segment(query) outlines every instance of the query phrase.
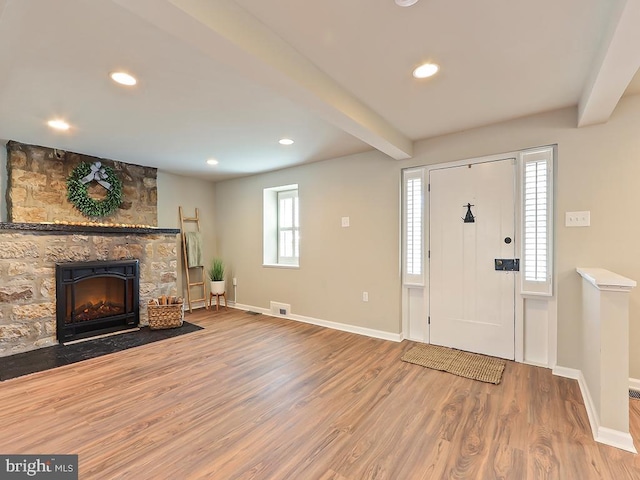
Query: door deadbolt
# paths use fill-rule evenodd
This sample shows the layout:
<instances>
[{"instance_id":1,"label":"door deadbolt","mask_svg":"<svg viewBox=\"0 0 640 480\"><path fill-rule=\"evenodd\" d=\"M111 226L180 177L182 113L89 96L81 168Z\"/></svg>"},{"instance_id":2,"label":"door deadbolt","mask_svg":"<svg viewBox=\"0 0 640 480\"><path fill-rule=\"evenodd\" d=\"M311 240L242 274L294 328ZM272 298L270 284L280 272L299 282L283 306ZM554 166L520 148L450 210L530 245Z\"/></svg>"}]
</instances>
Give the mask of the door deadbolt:
<instances>
[{"instance_id":1,"label":"door deadbolt","mask_svg":"<svg viewBox=\"0 0 640 480\"><path fill-rule=\"evenodd\" d=\"M504 240L505 244L510 244L512 241L511 237L506 236Z\"/></svg>"},{"instance_id":2,"label":"door deadbolt","mask_svg":"<svg viewBox=\"0 0 640 480\"><path fill-rule=\"evenodd\" d=\"M519 259L494 259L494 269L497 271L519 271Z\"/></svg>"}]
</instances>

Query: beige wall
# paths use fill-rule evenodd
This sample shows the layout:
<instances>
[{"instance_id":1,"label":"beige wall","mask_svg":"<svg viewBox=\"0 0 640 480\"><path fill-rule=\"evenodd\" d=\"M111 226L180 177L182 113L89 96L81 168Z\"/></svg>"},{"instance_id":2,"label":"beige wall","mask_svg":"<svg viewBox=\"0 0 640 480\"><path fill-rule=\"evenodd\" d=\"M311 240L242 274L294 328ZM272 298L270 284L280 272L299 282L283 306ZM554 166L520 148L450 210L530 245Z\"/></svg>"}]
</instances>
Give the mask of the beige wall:
<instances>
[{"instance_id":1,"label":"beige wall","mask_svg":"<svg viewBox=\"0 0 640 480\"><path fill-rule=\"evenodd\" d=\"M219 250L238 282L237 303L269 309L270 300L291 304L291 313L300 315L393 333L400 333L399 228L399 212L398 207L400 171L397 164L384 155L372 152L324 162L310 164L272 173L216 183L216 229L219 239ZM299 185L301 248L299 269L282 269L262 266L262 208L264 188L295 183ZM341 228L342 216L349 216L351 227ZM369 302L362 302L362 291L369 292Z\"/></svg>"},{"instance_id":2,"label":"beige wall","mask_svg":"<svg viewBox=\"0 0 640 480\"><path fill-rule=\"evenodd\" d=\"M291 304L294 313L322 319L394 332L400 329L399 224L399 181L401 168L459 160L544 145L558 144L556 215L556 244L558 312L558 365L581 369L581 317L580 278L575 271L576 266L599 266L640 281L640 226L638 208L640 201L640 95L622 100L608 124L578 129L576 125L576 108L570 108L419 142L413 159L398 163L381 154L372 152L216 184L217 229L220 251L238 278L238 303L268 308L270 299ZM300 183L302 245L300 269L293 271L262 268L262 188L291 183ZM640 377L640 288L631 294L631 377ZM591 210L591 228L564 228L564 212ZM340 216L350 216L353 227L340 229ZM370 291L370 303L361 302L362 290Z\"/></svg>"},{"instance_id":3,"label":"beige wall","mask_svg":"<svg viewBox=\"0 0 640 480\"><path fill-rule=\"evenodd\" d=\"M157 184L158 188L158 226L168 228L180 228L179 206L182 206L185 216L195 216L195 207L199 208L201 222L200 223L203 240L205 267L216 253L216 239L214 227L215 212L214 207L214 197L215 185L211 182L167 173L158 170ZM178 257L178 291L186 293L186 281L184 275L182 250L180 247ZM185 224L185 230L195 229L195 223ZM198 292L194 289L191 293L195 295Z\"/></svg>"}]
</instances>

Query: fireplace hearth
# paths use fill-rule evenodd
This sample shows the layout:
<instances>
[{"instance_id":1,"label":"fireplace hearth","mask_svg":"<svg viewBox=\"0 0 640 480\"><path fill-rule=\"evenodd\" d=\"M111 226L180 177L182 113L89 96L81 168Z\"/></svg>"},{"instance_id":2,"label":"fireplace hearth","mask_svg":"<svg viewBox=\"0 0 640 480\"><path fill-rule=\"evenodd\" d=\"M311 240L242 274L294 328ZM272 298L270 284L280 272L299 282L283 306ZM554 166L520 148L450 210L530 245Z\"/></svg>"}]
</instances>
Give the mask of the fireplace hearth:
<instances>
[{"instance_id":1,"label":"fireplace hearth","mask_svg":"<svg viewBox=\"0 0 640 480\"><path fill-rule=\"evenodd\" d=\"M56 311L57 339L61 343L137 327L140 321L139 314L139 260L125 260L123 261L98 261L74 263L56 263Z\"/></svg>"}]
</instances>

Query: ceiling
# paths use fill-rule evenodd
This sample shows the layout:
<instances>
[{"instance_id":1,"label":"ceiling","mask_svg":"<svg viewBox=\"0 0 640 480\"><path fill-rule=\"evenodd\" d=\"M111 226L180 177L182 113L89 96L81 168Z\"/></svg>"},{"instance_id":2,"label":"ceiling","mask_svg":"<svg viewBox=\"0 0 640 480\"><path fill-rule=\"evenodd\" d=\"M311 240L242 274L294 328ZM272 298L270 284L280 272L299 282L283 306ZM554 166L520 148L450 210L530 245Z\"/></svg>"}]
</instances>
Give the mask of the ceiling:
<instances>
[{"instance_id":1,"label":"ceiling","mask_svg":"<svg viewBox=\"0 0 640 480\"><path fill-rule=\"evenodd\" d=\"M497 0L459 4L450 0L422 0L407 9L396 6L392 0L324 0L317 2L289 0L0 0L0 139L43 145L157 168L177 174L219 180L377 149L394 159L410 158L417 140L569 106L578 106L577 126L606 122L623 94L640 94L640 28L640 8L638 0ZM426 60L439 64L442 70L431 79L417 80L410 75L413 68ZM136 87L123 87L111 82L108 73L123 69L139 78ZM64 118L72 127L63 133L51 130L45 123L52 118ZM283 136L296 140L290 147L277 144ZM205 164L210 157L220 161L215 167Z\"/></svg>"}]
</instances>

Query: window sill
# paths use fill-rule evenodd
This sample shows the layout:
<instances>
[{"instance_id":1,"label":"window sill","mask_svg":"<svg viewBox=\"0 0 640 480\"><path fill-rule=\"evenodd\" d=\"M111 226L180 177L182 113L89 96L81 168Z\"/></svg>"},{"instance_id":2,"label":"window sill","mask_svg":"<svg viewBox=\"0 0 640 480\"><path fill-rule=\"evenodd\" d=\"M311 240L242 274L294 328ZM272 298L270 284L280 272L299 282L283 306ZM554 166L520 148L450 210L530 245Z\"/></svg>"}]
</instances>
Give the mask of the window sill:
<instances>
[{"instance_id":1,"label":"window sill","mask_svg":"<svg viewBox=\"0 0 640 480\"><path fill-rule=\"evenodd\" d=\"M294 269L299 269L299 265L289 264L269 264L263 263L262 267L271 268Z\"/></svg>"}]
</instances>

